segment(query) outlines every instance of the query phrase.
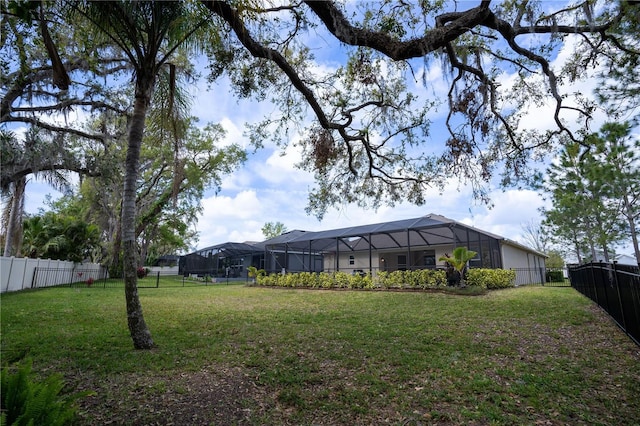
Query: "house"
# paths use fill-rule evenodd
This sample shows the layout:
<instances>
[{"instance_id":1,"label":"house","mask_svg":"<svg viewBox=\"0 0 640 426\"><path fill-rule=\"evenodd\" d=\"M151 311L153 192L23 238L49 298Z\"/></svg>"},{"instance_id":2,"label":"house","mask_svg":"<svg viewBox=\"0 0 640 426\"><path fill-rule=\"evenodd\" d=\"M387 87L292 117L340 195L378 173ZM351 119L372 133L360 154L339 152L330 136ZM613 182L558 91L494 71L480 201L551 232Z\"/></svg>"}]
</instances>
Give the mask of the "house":
<instances>
[{"instance_id":1,"label":"house","mask_svg":"<svg viewBox=\"0 0 640 426\"><path fill-rule=\"evenodd\" d=\"M637 266L638 262L635 257L627 254L619 254L614 257L614 261L621 265L628 265Z\"/></svg>"},{"instance_id":2,"label":"house","mask_svg":"<svg viewBox=\"0 0 640 426\"><path fill-rule=\"evenodd\" d=\"M271 272L281 272L285 264L292 271L304 271L311 262L311 271L322 271L322 254L316 253L311 255L294 250L287 250L286 245L290 240L294 239L305 233L305 231L293 230L264 242L245 242L241 243L229 242L207 247L181 257L179 264L179 275L193 275L223 278L247 278L247 267L253 267ZM278 246L285 245L283 249L267 250L265 246L267 242Z\"/></svg>"},{"instance_id":3,"label":"house","mask_svg":"<svg viewBox=\"0 0 640 426\"><path fill-rule=\"evenodd\" d=\"M150 266L155 267L173 267L177 265L179 261L180 257L181 256L175 255L162 255L157 258L154 262L152 262Z\"/></svg>"},{"instance_id":4,"label":"house","mask_svg":"<svg viewBox=\"0 0 640 426\"><path fill-rule=\"evenodd\" d=\"M219 271L221 264L233 267L240 273L250 265L268 272L337 271L356 273L434 268L443 268L446 264L438 259L447 254L451 254L454 248L462 246L479 253L468 264L472 268L526 269L531 282L543 282L545 270L545 255L518 243L496 235L435 214L431 214L424 217L314 232L296 230L259 243L228 243L203 249L189 256L211 257L218 256L217 266ZM241 244L242 250L235 253L227 249Z\"/></svg>"},{"instance_id":5,"label":"house","mask_svg":"<svg viewBox=\"0 0 640 426\"><path fill-rule=\"evenodd\" d=\"M178 265L180 275L194 275L201 276L235 278L246 276L246 267L254 265L261 266L261 257L265 252L259 248L255 247L255 243L240 243L228 242L204 248L181 257Z\"/></svg>"}]
</instances>

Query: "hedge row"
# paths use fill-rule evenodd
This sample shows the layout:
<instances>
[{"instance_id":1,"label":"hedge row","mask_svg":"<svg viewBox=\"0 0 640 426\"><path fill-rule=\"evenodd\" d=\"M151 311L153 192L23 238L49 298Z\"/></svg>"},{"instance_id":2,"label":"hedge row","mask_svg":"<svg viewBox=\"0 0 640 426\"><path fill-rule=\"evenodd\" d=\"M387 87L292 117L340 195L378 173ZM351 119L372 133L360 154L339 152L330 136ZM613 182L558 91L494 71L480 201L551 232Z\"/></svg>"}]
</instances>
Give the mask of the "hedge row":
<instances>
[{"instance_id":1,"label":"hedge row","mask_svg":"<svg viewBox=\"0 0 640 426\"><path fill-rule=\"evenodd\" d=\"M472 286L478 286L485 289L499 289L503 288L514 287L516 276L516 272L512 270L498 269L481 269L468 269L466 275L466 284Z\"/></svg>"},{"instance_id":2,"label":"hedge row","mask_svg":"<svg viewBox=\"0 0 640 426\"><path fill-rule=\"evenodd\" d=\"M437 270L426 269L425 270L382 272L378 272L375 278L379 282L379 287L386 288L419 288L424 289L431 288L446 287L447 283L446 274L444 270Z\"/></svg>"},{"instance_id":3,"label":"hedge row","mask_svg":"<svg viewBox=\"0 0 640 426\"><path fill-rule=\"evenodd\" d=\"M352 275L342 272L327 273L323 272L319 273L301 272L299 273L279 274L279 273L268 275L259 274L256 279L256 284L265 286L288 287L321 288L375 288L371 275Z\"/></svg>"},{"instance_id":4,"label":"hedge row","mask_svg":"<svg viewBox=\"0 0 640 426\"><path fill-rule=\"evenodd\" d=\"M363 289L383 288L387 289L394 288L427 289L447 287L446 273L442 270L425 269L421 270L407 271L379 272L374 276L367 274L361 275L357 274L353 275L343 272L337 272L329 273L325 272L317 273L306 272L285 274L275 274L267 275L263 273L257 273L256 284L263 286L288 287L295 288L340 288ZM492 289L512 287L515 281L515 272L501 269L469 269L467 275L467 285L479 286L485 289Z\"/></svg>"}]
</instances>

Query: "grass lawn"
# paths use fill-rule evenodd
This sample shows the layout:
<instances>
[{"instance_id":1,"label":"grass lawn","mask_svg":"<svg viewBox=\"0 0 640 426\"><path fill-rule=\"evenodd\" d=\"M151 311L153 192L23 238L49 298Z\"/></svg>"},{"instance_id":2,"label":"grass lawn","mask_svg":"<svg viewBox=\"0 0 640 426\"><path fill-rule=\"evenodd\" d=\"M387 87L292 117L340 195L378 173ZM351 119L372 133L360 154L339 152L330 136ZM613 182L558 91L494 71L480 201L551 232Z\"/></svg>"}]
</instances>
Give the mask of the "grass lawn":
<instances>
[{"instance_id":1,"label":"grass lawn","mask_svg":"<svg viewBox=\"0 0 640 426\"><path fill-rule=\"evenodd\" d=\"M139 289L146 319L158 348L150 351L133 351L126 324L123 289L111 288L58 288L2 295L2 362L27 356L33 359L33 369L43 377L55 372L63 374L70 391L93 389L96 395L80 400L80 424L173 424L177 425L278 424L383 424L406 425L441 424L539 424L543 425L582 424L625 425L640 424L640 349L591 302L571 288L532 287L495 291L477 297L421 292L288 290L222 284L202 287Z\"/></svg>"}]
</instances>

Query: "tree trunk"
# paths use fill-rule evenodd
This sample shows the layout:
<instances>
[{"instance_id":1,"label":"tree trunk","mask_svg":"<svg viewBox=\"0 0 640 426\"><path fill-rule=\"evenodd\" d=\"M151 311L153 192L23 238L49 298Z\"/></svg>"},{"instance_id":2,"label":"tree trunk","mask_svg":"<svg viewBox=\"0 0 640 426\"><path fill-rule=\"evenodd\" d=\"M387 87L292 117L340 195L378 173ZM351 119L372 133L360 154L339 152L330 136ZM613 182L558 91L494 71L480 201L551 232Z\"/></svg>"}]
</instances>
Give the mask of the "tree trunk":
<instances>
[{"instance_id":1,"label":"tree trunk","mask_svg":"<svg viewBox=\"0 0 640 426\"><path fill-rule=\"evenodd\" d=\"M635 225L632 205L627 194L624 197L624 214L628 221L635 255L637 264L640 266L640 247L638 242L638 238L637 231Z\"/></svg>"},{"instance_id":2,"label":"tree trunk","mask_svg":"<svg viewBox=\"0 0 640 426\"><path fill-rule=\"evenodd\" d=\"M120 200L119 211L114 216L112 221L116 223L109 227L111 239L110 256L110 263L109 274L114 277L123 278L122 252L122 225L121 221L122 215L122 200ZM111 220L109 222L111 225Z\"/></svg>"},{"instance_id":3,"label":"tree trunk","mask_svg":"<svg viewBox=\"0 0 640 426\"><path fill-rule=\"evenodd\" d=\"M591 253L591 262L598 262L597 255L594 242L590 239L589 241L589 245Z\"/></svg>"},{"instance_id":4,"label":"tree trunk","mask_svg":"<svg viewBox=\"0 0 640 426\"><path fill-rule=\"evenodd\" d=\"M111 264L109 272L111 276L112 273L114 277L123 277L123 269L121 252L122 248L122 238L121 223L118 223L118 228L115 233L115 235L111 249Z\"/></svg>"},{"instance_id":5,"label":"tree trunk","mask_svg":"<svg viewBox=\"0 0 640 426\"><path fill-rule=\"evenodd\" d=\"M578 265L583 263L582 258L579 240L574 230L573 237L573 241L575 253L577 257L578 261Z\"/></svg>"},{"instance_id":6,"label":"tree trunk","mask_svg":"<svg viewBox=\"0 0 640 426\"><path fill-rule=\"evenodd\" d=\"M12 183L13 192L9 206L9 215L7 223L7 227L5 237L5 245L3 253L5 257L16 255L19 253L21 244L21 229L22 217L24 209L24 199L26 184L26 178L23 177Z\"/></svg>"},{"instance_id":7,"label":"tree trunk","mask_svg":"<svg viewBox=\"0 0 640 426\"><path fill-rule=\"evenodd\" d=\"M138 253L135 234L136 222L136 207L137 185L140 152L144 129L146 115L153 83L152 81L145 81L144 77L139 75L136 86L136 96L133 115L130 123L126 161L121 225L122 229L123 260L124 270L125 291L128 325L135 349L151 349L154 345L150 332L144 320L142 308L139 299L137 283Z\"/></svg>"}]
</instances>

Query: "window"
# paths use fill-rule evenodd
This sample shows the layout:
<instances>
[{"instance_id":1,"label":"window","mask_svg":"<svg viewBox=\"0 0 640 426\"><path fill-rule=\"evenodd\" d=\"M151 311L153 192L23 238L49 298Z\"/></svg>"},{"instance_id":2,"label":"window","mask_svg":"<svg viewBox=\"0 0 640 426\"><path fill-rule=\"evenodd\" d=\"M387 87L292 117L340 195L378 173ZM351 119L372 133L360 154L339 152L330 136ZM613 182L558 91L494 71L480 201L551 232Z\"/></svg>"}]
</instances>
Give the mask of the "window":
<instances>
[{"instance_id":1,"label":"window","mask_svg":"<svg viewBox=\"0 0 640 426\"><path fill-rule=\"evenodd\" d=\"M470 243L469 248L470 251L474 251L477 253L468 263L469 267L474 268L481 268L483 267L482 262L480 256L481 252L481 248L479 244L477 243Z\"/></svg>"},{"instance_id":2,"label":"window","mask_svg":"<svg viewBox=\"0 0 640 426\"><path fill-rule=\"evenodd\" d=\"M425 250L424 253L423 258L423 262L424 266L428 266L431 267L436 265L436 263L435 250Z\"/></svg>"},{"instance_id":3,"label":"window","mask_svg":"<svg viewBox=\"0 0 640 426\"><path fill-rule=\"evenodd\" d=\"M398 255L397 258L397 264L398 270L406 270L407 268L407 256L405 255Z\"/></svg>"},{"instance_id":4,"label":"window","mask_svg":"<svg viewBox=\"0 0 640 426\"><path fill-rule=\"evenodd\" d=\"M349 265L355 265L355 257L352 255L350 255L349 258Z\"/></svg>"}]
</instances>

